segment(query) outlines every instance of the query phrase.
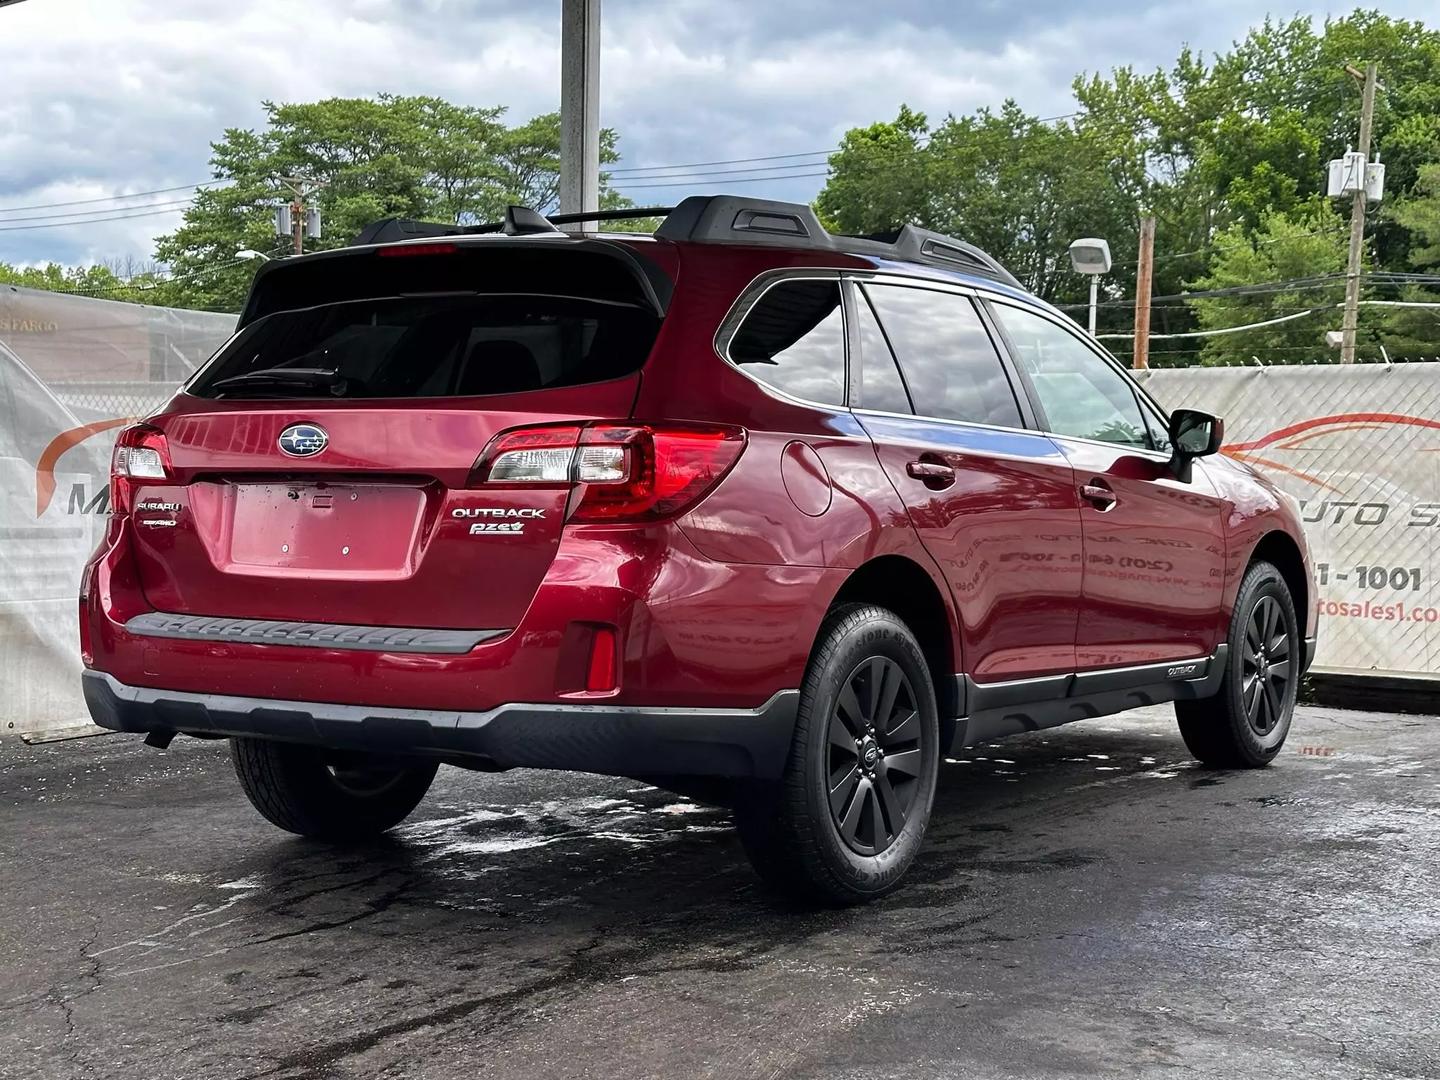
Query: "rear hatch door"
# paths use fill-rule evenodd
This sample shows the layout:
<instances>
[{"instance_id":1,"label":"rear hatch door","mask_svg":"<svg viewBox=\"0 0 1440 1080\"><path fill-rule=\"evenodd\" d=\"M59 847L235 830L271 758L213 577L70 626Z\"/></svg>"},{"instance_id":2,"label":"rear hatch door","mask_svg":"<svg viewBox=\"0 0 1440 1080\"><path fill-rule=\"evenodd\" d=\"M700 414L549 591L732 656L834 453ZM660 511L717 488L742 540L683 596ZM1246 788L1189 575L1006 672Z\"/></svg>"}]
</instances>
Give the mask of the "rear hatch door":
<instances>
[{"instance_id":1,"label":"rear hatch door","mask_svg":"<svg viewBox=\"0 0 1440 1080\"><path fill-rule=\"evenodd\" d=\"M166 434L171 476L136 488L132 512L138 568L147 599L158 611L209 616L403 627L501 629L516 626L556 555L570 486L470 486L475 461L496 434L518 426L628 418L663 314L648 268L636 269L636 256L604 241L546 241L410 245L402 256L367 248L268 271L256 287L241 330L152 423Z\"/></svg>"}]
</instances>

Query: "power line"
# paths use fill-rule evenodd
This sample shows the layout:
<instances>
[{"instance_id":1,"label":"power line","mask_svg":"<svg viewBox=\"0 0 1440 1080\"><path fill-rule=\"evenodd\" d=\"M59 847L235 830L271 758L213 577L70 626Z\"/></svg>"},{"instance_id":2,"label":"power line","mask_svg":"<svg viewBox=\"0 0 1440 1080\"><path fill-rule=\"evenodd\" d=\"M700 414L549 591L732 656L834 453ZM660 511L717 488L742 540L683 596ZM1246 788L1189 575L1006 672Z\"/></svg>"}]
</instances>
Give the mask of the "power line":
<instances>
[{"instance_id":1,"label":"power line","mask_svg":"<svg viewBox=\"0 0 1440 1080\"><path fill-rule=\"evenodd\" d=\"M611 175L708 167L709 166L738 164L805 157L826 156L837 152L838 148L790 154L768 155L747 158L718 160L714 161L668 165L644 166L601 170Z\"/></svg>"},{"instance_id":2,"label":"power line","mask_svg":"<svg viewBox=\"0 0 1440 1080\"><path fill-rule=\"evenodd\" d=\"M0 225L0 232L9 231L22 231L39 229L71 227L98 224L111 221L117 221L156 216L175 213L176 209L163 209L134 213L122 214L109 217L80 221L65 221L17 226L9 225Z\"/></svg>"},{"instance_id":3,"label":"power line","mask_svg":"<svg viewBox=\"0 0 1440 1080\"><path fill-rule=\"evenodd\" d=\"M828 171L786 174L777 176L771 176L715 180L685 180L672 183L652 183L625 185L625 191L649 188L665 188L707 186L731 184L752 183L826 176L830 175Z\"/></svg>"},{"instance_id":4,"label":"power line","mask_svg":"<svg viewBox=\"0 0 1440 1080\"><path fill-rule=\"evenodd\" d=\"M141 192L62 202L0 208L0 215L24 210L47 209L80 205L87 205L104 202L110 202L170 193L183 190L191 190L230 182L225 180L212 180L203 182Z\"/></svg>"},{"instance_id":5,"label":"power line","mask_svg":"<svg viewBox=\"0 0 1440 1080\"><path fill-rule=\"evenodd\" d=\"M192 198L172 201L143 204L132 207L108 207L97 210L81 211L59 214L42 214L10 218L0 218L0 224L8 224L14 222L37 221L58 221L75 218L93 218L99 215L106 215L119 211L158 210L189 206L194 202Z\"/></svg>"}]
</instances>

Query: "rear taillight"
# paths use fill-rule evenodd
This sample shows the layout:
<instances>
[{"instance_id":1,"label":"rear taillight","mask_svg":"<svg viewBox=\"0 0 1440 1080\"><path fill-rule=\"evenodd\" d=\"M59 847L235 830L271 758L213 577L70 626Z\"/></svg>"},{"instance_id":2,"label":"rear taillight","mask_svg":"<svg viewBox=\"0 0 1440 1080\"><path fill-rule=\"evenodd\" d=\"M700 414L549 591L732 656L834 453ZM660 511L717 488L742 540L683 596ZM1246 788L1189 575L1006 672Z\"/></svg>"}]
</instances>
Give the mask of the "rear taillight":
<instances>
[{"instance_id":1,"label":"rear taillight","mask_svg":"<svg viewBox=\"0 0 1440 1080\"><path fill-rule=\"evenodd\" d=\"M746 443L743 429L705 425L643 425L596 423L585 425L558 425L511 430L496 437L477 462L470 486L577 486L569 505L567 521L589 523L655 521L682 513L706 495L735 463Z\"/></svg>"},{"instance_id":2,"label":"rear taillight","mask_svg":"<svg viewBox=\"0 0 1440 1080\"><path fill-rule=\"evenodd\" d=\"M138 483L149 481L163 481L173 477L167 439L161 430L150 425L136 424L122 430L117 440L112 457L110 500L112 512L117 515L128 514L132 508L134 490Z\"/></svg>"}]
</instances>

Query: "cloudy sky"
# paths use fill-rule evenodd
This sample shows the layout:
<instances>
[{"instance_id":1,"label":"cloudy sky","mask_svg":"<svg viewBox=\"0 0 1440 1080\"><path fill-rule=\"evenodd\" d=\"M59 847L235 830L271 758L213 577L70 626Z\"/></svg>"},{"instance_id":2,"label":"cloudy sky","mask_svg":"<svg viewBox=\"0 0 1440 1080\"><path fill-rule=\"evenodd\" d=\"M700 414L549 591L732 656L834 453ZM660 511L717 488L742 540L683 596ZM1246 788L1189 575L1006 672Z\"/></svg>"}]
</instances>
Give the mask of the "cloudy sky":
<instances>
[{"instance_id":1,"label":"cloudy sky","mask_svg":"<svg viewBox=\"0 0 1440 1080\"><path fill-rule=\"evenodd\" d=\"M149 256L153 237L176 226L186 190L110 201L76 202L192 185L208 178L208 145L225 127L258 125L261 100L296 101L380 92L435 94L461 103L508 106L515 121L558 107L558 0L29 0L0 10L0 262L72 262ZM1070 83L1077 71L1168 65L1183 42L1206 51L1222 50L1262 16L1256 0L1064 0L604 0L601 122L621 132L621 189L641 203L671 201L692 191L733 190L786 198L810 198L821 184L822 156L849 127L891 117L902 101L936 116L1000 103L1008 95L1039 116L1071 111ZM782 154L812 154L769 163L791 168L717 174L714 166L658 172L656 167ZM1351 5L1277 0L1276 15L1344 13ZM1386 13L1414 19L1433 12L1433 0L1388 0Z\"/></svg>"}]
</instances>

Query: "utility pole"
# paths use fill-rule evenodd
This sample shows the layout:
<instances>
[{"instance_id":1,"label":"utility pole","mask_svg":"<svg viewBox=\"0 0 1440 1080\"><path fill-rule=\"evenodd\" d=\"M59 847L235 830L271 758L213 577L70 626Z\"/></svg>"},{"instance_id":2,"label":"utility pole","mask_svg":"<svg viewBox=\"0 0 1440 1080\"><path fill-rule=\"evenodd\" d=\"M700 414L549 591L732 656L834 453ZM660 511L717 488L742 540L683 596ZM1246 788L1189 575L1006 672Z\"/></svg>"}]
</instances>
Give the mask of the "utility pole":
<instances>
[{"instance_id":1,"label":"utility pole","mask_svg":"<svg viewBox=\"0 0 1440 1080\"><path fill-rule=\"evenodd\" d=\"M561 55L561 126L559 208L561 214L595 212L599 207L599 157L600 151L599 92L601 0L562 0ZM579 223L568 226L573 231L583 231L587 225Z\"/></svg>"},{"instance_id":2,"label":"utility pole","mask_svg":"<svg viewBox=\"0 0 1440 1080\"><path fill-rule=\"evenodd\" d=\"M1153 270L1153 248L1156 222L1153 215L1148 214L1141 217L1140 224L1135 311L1133 369L1145 369L1149 367L1148 358Z\"/></svg>"},{"instance_id":3,"label":"utility pole","mask_svg":"<svg viewBox=\"0 0 1440 1080\"><path fill-rule=\"evenodd\" d=\"M283 204L277 208L277 233L290 233L294 255L303 254L303 240L308 233L314 240L321 236L319 208L308 205L310 198L326 185L324 181L298 177L278 177L278 182L290 191L292 197L287 222Z\"/></svg>"},{"instance_id":4,"label":"utility pole","mask_svg":"<svg viewBox=\"0 0 1440 1080\"><path fill-rule=\"evenodd\" d=\"M1360 157L1360 183L1353 197L1347 268L1345 303L1342 327L1341 362L1348 364L1355 361L1361 269L1367 202L1365 175L1369 161L1373 114L1377 79L1377 64L1370 62L1363 74L1347 64L1346 71L1354 77L1362 78L1364 83L1358 150Z\"/></svg>"}]
</instances>

